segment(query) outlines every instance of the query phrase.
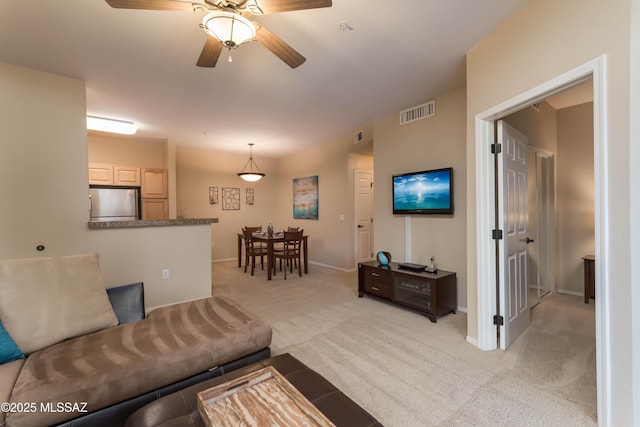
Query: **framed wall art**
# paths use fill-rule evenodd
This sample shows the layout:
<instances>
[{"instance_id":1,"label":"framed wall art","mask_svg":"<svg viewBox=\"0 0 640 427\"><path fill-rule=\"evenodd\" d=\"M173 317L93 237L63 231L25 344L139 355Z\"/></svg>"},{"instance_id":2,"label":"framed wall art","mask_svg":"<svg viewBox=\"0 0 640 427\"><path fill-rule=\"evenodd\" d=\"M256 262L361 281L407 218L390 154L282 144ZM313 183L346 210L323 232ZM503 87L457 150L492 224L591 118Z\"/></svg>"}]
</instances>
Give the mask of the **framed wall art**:
<instances>
[{"instance_id":1,"label":"framed wall art","mask_svg":"<svg viewBox=\"0 0 640 427\"><path fill-rule=\"evenodd\" d=\"M209 187L209 203L212 204L217 204L218 202L218 187Z\"/></svg>"},{"instance_id":2,"label":"framed wall art","mask_svg":"<svg viewBox=\"0 0 640 427\"><path fill-rule=\"evenodd\" d=\"M310 177L297 178L293 179L293 217L297 219L309 219L318 220L318 176L308 176Z\"/></svg>"},{"instance_id":3,"label":"framed wall art","mask_svg":"<svg viewBox=\"0 0 640 427\"><path fill-rule=\"evenodd\" d=\"M246 204L249 205L253 205L254 203L254 189L250 188L247 188L246 191Z\"/></svg>"},{"instance_id":4,"label":"framed wall art","mask_svg":"<svg viewBox=\"0 0 640 427\"><path fill-rule=\"evenodd\" d=\"M240 210L240 188L222 188L222 210Z\"/></svg>"}]
</instances>

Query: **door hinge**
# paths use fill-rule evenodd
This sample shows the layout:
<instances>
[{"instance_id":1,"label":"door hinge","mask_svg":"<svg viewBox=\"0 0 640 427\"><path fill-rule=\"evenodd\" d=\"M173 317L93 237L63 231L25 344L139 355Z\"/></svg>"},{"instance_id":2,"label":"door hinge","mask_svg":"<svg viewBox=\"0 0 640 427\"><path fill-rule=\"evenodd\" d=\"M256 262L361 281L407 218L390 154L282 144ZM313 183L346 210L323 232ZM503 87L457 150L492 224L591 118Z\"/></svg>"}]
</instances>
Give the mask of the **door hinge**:
<instances>
[{"instance_id":1,"label":"door hinge","mask_svg":"<svg viewBox=\"0 0 640 427\"><path fill-rule=\"evenodd\" d=\"M502 240L503 238L503 231L499 229L496 229L492 230L492 239L497 240Z\"/></svg>"},{"instance_id":2,"label":"door hinge","mask_svg":"<svg viewBox=\"0 0 640 427\"><path fill-rule=\"evenodd\" d=\"M504 320L503 316L498 315L494 315L493 318L493 324L499 326L503 326L504 324Z\"/></svg>"},{"instance_id":3,"label":"door hinge","mask_svg":"<svg viewBox=\"0 0 640 427\"><path fill-rule=\"evenodd\" d=\"M497 154L501 153L502 149L502 148L501 144L496 143L492 143L494 144L491 144L491 153L493 154Z\"/></svg>"}]
</instances>

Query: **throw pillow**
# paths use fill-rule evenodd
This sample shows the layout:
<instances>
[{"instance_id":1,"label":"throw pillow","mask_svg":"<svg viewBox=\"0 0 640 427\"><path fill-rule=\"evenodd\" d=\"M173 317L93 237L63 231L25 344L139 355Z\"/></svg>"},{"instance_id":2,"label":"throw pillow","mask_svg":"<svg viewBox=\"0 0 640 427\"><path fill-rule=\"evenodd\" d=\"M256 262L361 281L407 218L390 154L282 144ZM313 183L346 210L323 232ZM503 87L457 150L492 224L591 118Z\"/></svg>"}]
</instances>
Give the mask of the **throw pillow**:
<instances>
[{"instance_id":1,"label":"throw pillow","mask_svg":"<svg viewBox=\"0 0 640 427\"><path fill-rule=\"evenodd\" d=\"M0 364L2 364L16 360L24 357L23 353L22 353L6 330L3 326L0 320Z\"/></svg>"},{"instance_id":2,"label":"throw pillow","mask_svg":"<svg viewBox=\"0 0 640 427\"><path fill-rule=\"evenodd\" d=\"M97 253L62 257L4 260L0 261L0 317L5 327L22 352L26 355L64 340L97 331L108 327L117 325L118 321L108 298L99 268L99 259Z\"/></svg>"}]
</instances>

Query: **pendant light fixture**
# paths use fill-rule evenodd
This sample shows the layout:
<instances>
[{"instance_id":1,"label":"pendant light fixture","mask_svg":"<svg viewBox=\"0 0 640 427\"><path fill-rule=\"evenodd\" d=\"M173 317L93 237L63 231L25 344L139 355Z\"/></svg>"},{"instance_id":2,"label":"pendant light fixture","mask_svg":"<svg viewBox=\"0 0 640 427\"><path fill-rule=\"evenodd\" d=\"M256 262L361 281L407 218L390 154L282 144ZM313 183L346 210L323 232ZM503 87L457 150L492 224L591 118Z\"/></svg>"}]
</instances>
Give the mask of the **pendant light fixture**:
<instances>
[{"instance_id":1,"label":"pendant light fixture","mask_svg":"<svg viewBox=\"0 0 640 427\"><path fill-rule=\"evenodd\" d=\"M266 175L260 171L256 163L254 162L252 154L252 149L253 143L249 143L250 149L250 157L249 159L241 171L237 175L241 178L246 181L253 182L257 181L263 178Z\"/></svg>"}]
</instances>

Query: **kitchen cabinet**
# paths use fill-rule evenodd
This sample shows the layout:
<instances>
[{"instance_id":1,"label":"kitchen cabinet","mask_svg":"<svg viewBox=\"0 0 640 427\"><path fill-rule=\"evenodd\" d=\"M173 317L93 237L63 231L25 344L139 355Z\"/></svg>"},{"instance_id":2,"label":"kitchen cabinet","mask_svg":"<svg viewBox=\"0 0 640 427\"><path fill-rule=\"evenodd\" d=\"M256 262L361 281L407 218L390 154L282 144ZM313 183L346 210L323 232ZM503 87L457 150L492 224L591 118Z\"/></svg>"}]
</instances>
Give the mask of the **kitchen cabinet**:
<instances>
[{"instance_id":1,"label":"kitchen cabinet","mask_svg":"<svg viewBox=\"0 0 640 427\"><path fill-rule=\"evenodd\" d=\"M154 168L143 168L128 166L98 163L89 163L89 185L121 186L140 187L141 207L142 220L160 220L169 218L168 183L168 172L166 169Z\"/></svg>"},{"instance_id":2,"label":"kitchen cabinet","mask_svg":"<svg viewBox=\"0 0 640 427\"><path fill-rule=\"evenodd\" d=\"M141 168L141 187L142 219L149 220L168 219L169 215L168 200L168 173L166 169L148 168Z\"/></svg>"},{"instance_id":3,"label":"kitchen cabinet","mask_svg":"<svg viewBox=\"0 0 640 427\"><path fill-rule=\"evenodd\" d=\"M135 186L137 187L141 185L141 177L140 168L134 167L124 166L120 166L116 165L114 168L114 185L131 186Z\"/></svg>"},{"instance_id":4,"label":"kitchen cabinet","mask_svg":"<svg viewBox=\"0 0 640 427\"><path fill-rule=\"evenodd\" d=\"M112 164L89 163L89 184L106 185L113 185L114 168Z\"/></svg>"},{"instance_id":5,"label":"kitchen cabinet","mask_svg":"<svg viewBox=\"0 0 640 427\"><path fill-rule=\"evenodd\" d=\"M168 199L153 199L155 198L147 199L143 198L141 202L142 208L142 220L157 220L168 219L169 215Z\"/></svg>"},{"instance_id":6,"label":"kitchen cabinet","mask_svg":"<svg viewBox=\"0 0 640 427\"><path fill-rule=\"evenodd\" d=\"M141 171L141 196L143 199L147 198L168 199L168 174L166 169L159 169L143 168Z\"/></svg>"},{"instance_id":7,"label":"kitchen cabinet","mask_svg":"<svg viewBox=\"0 0 640 427\"><path fill-rule=\"evenodd\" d=\"M140 172L140 168L134 167L109 164L95 163L89 163L89 185L104 185L127 186L135 186L137 187L141 185Z\"/></svg>"}]
</instances>

